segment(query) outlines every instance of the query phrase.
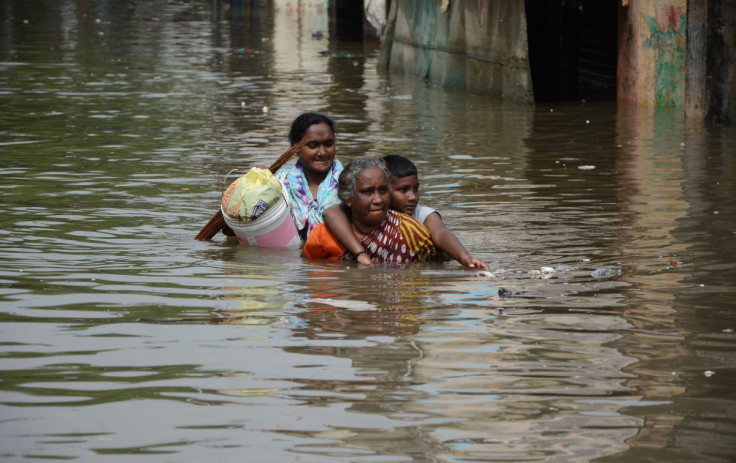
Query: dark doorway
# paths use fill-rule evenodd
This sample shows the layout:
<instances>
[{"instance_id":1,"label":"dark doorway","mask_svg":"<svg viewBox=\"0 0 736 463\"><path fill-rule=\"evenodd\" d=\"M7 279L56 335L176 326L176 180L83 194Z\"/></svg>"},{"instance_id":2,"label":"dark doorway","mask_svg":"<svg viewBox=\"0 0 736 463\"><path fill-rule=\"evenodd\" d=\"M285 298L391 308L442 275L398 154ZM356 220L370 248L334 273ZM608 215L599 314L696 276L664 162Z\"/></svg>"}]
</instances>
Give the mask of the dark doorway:
<instances>
[{"instance_id":1,"label":"dark doorway","mask_svg":"<svg viewBox=\"0 0 736 463\"><path fill-rule=\"evenodd\" d=\"M335 39L346 41L363 41L364 25L364 20L363 1L347 0L331 0L330 4L333 11L332 18L334 18L333 30Z\"/></svg>"},{"instance_id":2,"label":"dark doorway","mask_svg":"<svg viewBox=\"0 0 736 463\"><path fill-rule=\"evenodd\" d=\"M575 100L616 100L617 31L618 3L610 0L525 0L528 31L529 55L535 98L536 102Z\"/></svg>"}]
</instances>

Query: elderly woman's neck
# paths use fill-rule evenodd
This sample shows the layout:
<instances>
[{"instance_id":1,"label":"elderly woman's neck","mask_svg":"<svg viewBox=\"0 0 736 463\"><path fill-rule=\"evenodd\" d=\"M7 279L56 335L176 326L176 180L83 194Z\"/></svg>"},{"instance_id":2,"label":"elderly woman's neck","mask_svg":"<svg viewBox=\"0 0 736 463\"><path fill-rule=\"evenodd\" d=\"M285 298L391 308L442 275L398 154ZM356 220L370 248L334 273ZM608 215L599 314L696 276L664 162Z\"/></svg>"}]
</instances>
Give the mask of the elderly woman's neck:
<instances>
[{"instance_id":1,"label":"elderly woman's neck","mask_svg":"<svg viewBox=\"0 0 736 463\"><path fill-rule=\"evenodd\" d=\"M375 226L364 224L359 223L354 220L351 223L354 235L360 240L364 237L372 232L377 227Z\"/></svg>"}]
</instances>

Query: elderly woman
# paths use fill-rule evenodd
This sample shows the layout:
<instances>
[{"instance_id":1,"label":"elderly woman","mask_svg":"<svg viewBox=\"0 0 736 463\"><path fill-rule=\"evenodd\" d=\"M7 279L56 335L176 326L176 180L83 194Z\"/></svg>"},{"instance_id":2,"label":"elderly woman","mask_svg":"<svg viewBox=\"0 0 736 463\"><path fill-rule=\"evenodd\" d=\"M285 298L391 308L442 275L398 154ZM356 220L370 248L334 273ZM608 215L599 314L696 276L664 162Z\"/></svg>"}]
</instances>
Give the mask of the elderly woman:
<instances>
[{"instance_id":1,"label":"elderly woman","mask_svg":"<svg viewBox=\"0 0 736 463\"><path fill-rule=\"evenodd\" d=\"M444 255L432 243L429 232L425 226L413 218L389 209L390 199L389 190L390 174L383 160L373 157L362 157L351 160L339 177L338 194L348 218L354 235L363 245L365 250L358 254L366 253L373 262L405 263L419 261L444 259ZM304 246L303 255L309 258L320 258L332 260L353 260L358 257L346 252L323 223L314 228Z\"/></svg>"},{"instance_id":2,"label":"elderly woman","mask_svg":"<svg viewBox=\"0 0 736 463\"><path fill-rule=\"evenodd\" d=\"M283 185L284 194L288 201L293 219L303 242L315 226L322 222L322 214L325 209L339 202L337 191L338 177L344 166L335 158L335 125L331 119L321 114L309 112L301 115L293 121L289 135L291 145L301 144L298 154L298 159L294 166L281 169L276 175Z\"/></svg>"}]
</instances>

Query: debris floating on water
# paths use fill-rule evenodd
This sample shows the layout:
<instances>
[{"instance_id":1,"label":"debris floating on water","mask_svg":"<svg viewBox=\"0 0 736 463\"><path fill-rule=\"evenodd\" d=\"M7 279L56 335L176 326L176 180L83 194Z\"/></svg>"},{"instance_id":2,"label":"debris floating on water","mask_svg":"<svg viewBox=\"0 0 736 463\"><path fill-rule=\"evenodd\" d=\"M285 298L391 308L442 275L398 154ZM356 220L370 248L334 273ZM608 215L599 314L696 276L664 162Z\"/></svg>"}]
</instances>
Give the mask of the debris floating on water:
<instances>
[{"instance_id":1,"label":"debris floating on water","mask_svg":"<svg viewBox=\"0 0 736 463\"><path fill-rule=\"evenodd\" d=\"M591 275L594 278L607 278L615 276L621 275L621 270L616 268L599 268L592 272Z\"/></svg>"},{"instance_id":2,"label":"debris floating on water","mask_svg":"<svg viewBox=\"0 0 736 463\"><path fill-rule=\"evenodd\" d=\"M577 167L579 168L577 169L582 170L594 170L596 167L593 165L582 165Z\"/></svg>"}]
</instances>

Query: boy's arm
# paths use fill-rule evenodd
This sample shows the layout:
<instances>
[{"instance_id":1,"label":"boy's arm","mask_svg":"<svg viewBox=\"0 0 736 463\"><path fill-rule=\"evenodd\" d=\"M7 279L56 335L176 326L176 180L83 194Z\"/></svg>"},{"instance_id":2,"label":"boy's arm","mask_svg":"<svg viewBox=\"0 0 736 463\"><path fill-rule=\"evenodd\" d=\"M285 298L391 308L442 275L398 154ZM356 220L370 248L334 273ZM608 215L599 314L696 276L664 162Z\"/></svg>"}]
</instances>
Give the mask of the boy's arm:
<instances>
[{"instance_id":1,"label":"boy's arm","mask_svg":"<svg viewBox=\"0 0 736 463\"><path fill-rule=\"evenodd\" d=\"M353 232L352 227L345 212L340 205L334 205L323 211L323 220L326 226L338 241L343 248L354 255L358 256L357 261L362 264L372 265L371 259L365 252L365 248L357 238Z\"/></svg>"},{"instance_id":2,"label":"boy's arm","mask_svg":"<svg viewBox=\"0 0 736 463\"><path fill-rule=\"evenodd\" d=\"M430 232L431 238L435 245L446 252L465 267L474 268L485 270L489 269L488 265L480 260L469 255L467 251L456 236L445 226L439 214L435 211L425 218L424 223Z\"/></svg>"}]
</instances>

